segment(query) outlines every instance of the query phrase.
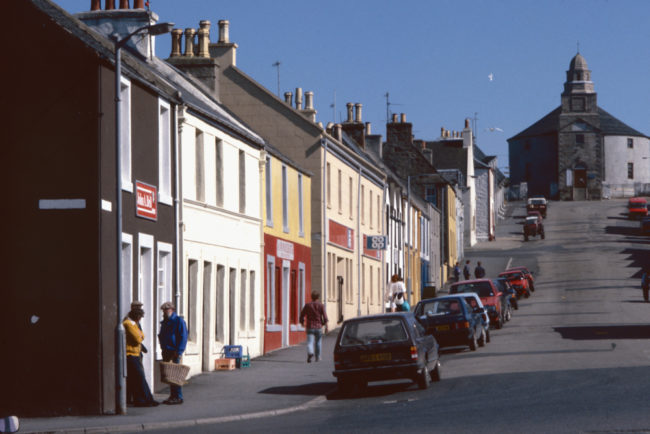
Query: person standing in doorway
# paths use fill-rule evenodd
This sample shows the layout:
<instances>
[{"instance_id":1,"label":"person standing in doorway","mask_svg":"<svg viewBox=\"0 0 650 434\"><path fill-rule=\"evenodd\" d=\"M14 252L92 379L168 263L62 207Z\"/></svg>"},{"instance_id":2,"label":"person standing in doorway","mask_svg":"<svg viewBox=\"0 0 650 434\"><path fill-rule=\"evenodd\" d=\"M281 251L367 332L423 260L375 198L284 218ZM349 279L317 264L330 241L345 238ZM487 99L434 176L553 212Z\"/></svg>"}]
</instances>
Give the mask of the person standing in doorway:
<instances>
[{"instance_id":1,"label":"person standing in doorway","mask_svg":"<svg viewBox=\"0 0 650 434\"><path fill-rule=\"evenodd\" d=\"M188 335L187 326L183 318L177 315L175 311L175 306L170 302L164 302L161 307L164 317L161 323L160 332L158 336L162 352L162 357L164 362L172 362L177 364L181 363L181 357L186 348ZM176 385L170 385L170 397L162 403L169 405L183 404L182 386Z\"/></svg>"},{"instance_id":2,"label":"person standing in doorway","mask_svg":"<svg viewBox=\"0 0 650 434\"><path fill-rule=\"evenodd\" d=\"M477 261L477 266L474 271L474 274L477 279L484 278L486 274L485 270L482 266L481 261Z\"/></svg>"},{"instance_id":3,"label":"person standing in doorway","mask_svg":"<svg viewBox=\"0 0 650 434\"><path fill-rule=\"evenodd\" d=\"M470 261L468 260L467 259L463 269L463 275L465 280L469 280L471 276L470 267Z\"/></svg>"},{"instance_id":4,"label":"person standing in doorway","mask_svg":"<svg viewBox=\"0 0 650 434\"><path fill-rule=\"evenodd\" d=\"M299 320L302 326L306 329L307 339L307 362L310 364L315 355L315 361L318 362L322 360L321 356L322 344L322 328L325 327L325 333L327 333L327 326L328 318L323 305L319 300L320 296L319 292L313 291L311 294L311 301L305 304L301 311Z\"/></svg>"},{"instance_id":5,"label":"person standing in doorway","mask_svg":"<svg viewBox=\"0 0 650 434\"><path fill-rule=\"evenodd\" d=\"M142 362L142 343L144 340L144 334L139 324L140 320L144 317L144 310L140 308L136 306L132 308L122 323L125 329L126 345L127 367L127 396L131 397L136 407L148 407L157 406L159 403L155 401L147 382Z\"/></svg>"}]
</instances>

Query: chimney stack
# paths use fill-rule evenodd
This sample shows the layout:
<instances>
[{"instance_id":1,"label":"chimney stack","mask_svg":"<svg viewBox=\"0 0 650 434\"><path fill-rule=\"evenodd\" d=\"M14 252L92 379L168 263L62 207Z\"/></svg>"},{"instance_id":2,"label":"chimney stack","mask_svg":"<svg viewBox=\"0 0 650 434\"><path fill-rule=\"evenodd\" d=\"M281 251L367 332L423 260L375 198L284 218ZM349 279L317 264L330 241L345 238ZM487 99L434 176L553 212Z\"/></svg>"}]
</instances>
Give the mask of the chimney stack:
<instances>
[{"instance_id":1,"label":"chimney stack","mask_svg":"<svg viewBox=\"0 0 650 434\"><path fill-rule=\"evenodd\" d=\"M136 9L144 9L144 0L134 0L134 4L133 8Z\"/></svg>"},{"instance_id":2,"label":"chimney stack","mask_svg":"<svg viewBox=\"0 0 650 434\"><path fill-rule=\"evenodd\" d=\"M394 113L393 115L392 113L392 123L397 123L398 121L398 114Z\"/></svg>"},{"instance_id":3,"label":"chimney stack","mask_svg":"<svg viewBox=\"0 0 650 434\"><path fill-rule=\"evenodd\" d=\"M129 2L129 0L120 0L119 7L121 9L130 9Z\"/></svg>"},{"instance_id":4,"label":"chimney stack","mask_svg":"<svg viewBox=\"0 0 650 434\"><path fill-rule=\"evenodd\" d=\"M347 118L346 122L351 123L353 122L353 112L354 104L350 102L349 101L346 105L347 109Z\"/></svg>"},{"instance_id":5,"label":"chimney stack","mask_svg":"<svg viewBox=\"0 0 650 434\"><path fill-rule=\"evenodd\" d=\"M198 33L198 42L199 46L198 49L198 57L205 58L210 58L209 47L210 40L209 37L209 32L211 23L207 20L201 20L200 23L200 27Z\"/></svg>"},{"instance_id":6,"label":"chimney stack","mask_svg":"<svg viewBox=\"0 0 650 434\"><path fill-rule=\"evenodd\" d=\"M101 0L91 0L91 11L101 10Z\"/></svg>"},{"instance_id":7,"label":"chimney stack","mask_svg":"<svg viewBox=\"0 0 650 434\"><path fill-rule=\"evenodd\" d=\"M292 104L293 95L292 92L285 92L284 95L285 99L285 103L291 106Z\"/></svg>"},{"instance_id":8,"label":"chimney stack","mask_svg":"<svg viewBox=\"0 0 650 434\"><path fill-rule=\"evenodd\" d=\"M219 28L219 38L218 43L225 44L231 43L229 41L229 21L227 20L221 20L218 22Z\"/></svg>"},{"instance_id":9,"label":"chimney stack","mask_svg":"<svg viewBox=\"0 0 650 434\"><path fill-rule=\"evenodd\" d=\"M194 36L196 32L195 29L191 28L186 28L185 31L185 51L184 56L187 57L194 57Z\"/></svg>"},{"instance_id":10,"label":"chimney stack","mask_svg":"<svg viewBox=\"0 0 650 434\"><path fill-rule=\"evenodd\" d=\"M115 1L113 0L106 0L105 3L105 10L114 10L115 8Z\"/></svg>"},{"instance_id":11,"label":"chimney stack","mask_svg":"<svg viewBox=\"0 0 650 434\"><path fill-rule=\"evenodd\" d=\"M296 109L300 111L302 110L303 104L303 97L302 88L296 88L295 93L296 91L295 97L295 101Z\"/></svg>"},{"instance_id":12,"label":"chimney stack","mask_svg":"<svg viewBox=\"0 0 650 434\"><path fill-rule=\"evenodd\" d=\"M230 66L236 66L236 54L237 44L230 42L229 33L229 20L221 20L218 22L219 30L219 37L218 42L209 44L209 52L212 59L218 62L219 67L223 70L227 69Z\"/></svg>"},{"instance_id":13,"label":"chimney stack","mask_svg":"<svg viewBox=\"0 0 650 434\"><path fill-rule=\"evenodd\" d=\"M313 95L314 97L313 91L308 91L304 93L305 97L305 108L299 111L312 122L316 122L316 115L317 111L313 108Z\"/></svg>"},{"instance_id":14,"label":"chimney stack","mask_svg":"<svg viewBox=\"0 0 650 434\"><path fill-rule=\"evenodd\" d=\"M406 123L406 114L402 113L401 112L400 118L400 122L402 123Z\"/></svg>"},{"instance_id":15,"label":"chimney stack","mask_svg":"<svg viewBox=\"0 0 650 434\"><path fill-rule=\"evenodd\" d=\"M355 122L360 123L362 122L362 105L361 103L357 103L355 104L356 112Z\"/></svg>"}]
</instances>

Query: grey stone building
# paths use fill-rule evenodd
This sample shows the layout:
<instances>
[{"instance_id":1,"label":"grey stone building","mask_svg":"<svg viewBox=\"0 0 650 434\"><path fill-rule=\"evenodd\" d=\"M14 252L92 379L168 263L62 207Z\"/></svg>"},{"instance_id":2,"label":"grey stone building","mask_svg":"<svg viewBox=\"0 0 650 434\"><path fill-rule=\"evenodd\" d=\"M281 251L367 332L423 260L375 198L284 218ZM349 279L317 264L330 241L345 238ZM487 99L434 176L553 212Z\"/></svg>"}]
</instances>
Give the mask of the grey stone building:
<instances>
[{"instance_id":1,"label":"grey stone building","mask_svg":"<svg viewBox=\"0 0 650 434\"><path fill-rule=\"evenodd\" d=\"M566 200L579 200L631 196L647 191L650 180L649 140L647 136L625 124L598 106L597 95L585 58L578 52L571 61L561 97L561 105L533 124L508 140L511 184L516 186L526 182L529 196L539 194L555 199Z\"/></svg>"}]
</instances>

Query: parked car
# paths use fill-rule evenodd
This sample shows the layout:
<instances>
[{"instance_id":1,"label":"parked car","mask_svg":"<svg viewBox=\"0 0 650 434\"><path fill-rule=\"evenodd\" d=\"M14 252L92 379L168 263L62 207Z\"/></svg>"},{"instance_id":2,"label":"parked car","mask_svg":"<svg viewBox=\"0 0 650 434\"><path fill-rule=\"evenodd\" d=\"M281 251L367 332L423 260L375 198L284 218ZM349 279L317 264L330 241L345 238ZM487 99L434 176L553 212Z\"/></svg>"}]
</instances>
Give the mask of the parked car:
<instances>
[{"instance_id":1,"label":"parked car","mask_svg":"<svg viewBox=\"0 0 650 434\"><path fill-rule=\"evenodd\" d=\"M475 351L478 346L483 346L487 340L482 323L482 311L478 309L472 309L461 295L449 295L435 298L422 300L415 306L414 313L417 319L424 327L427 334L433 335L440 346L468 346L471 351Z\"/></svg>"},{"instance_id":2,"label":"parked car","mask_svg":"<svg viewBox=\"0 0 650 434\"><path fill-rule=\"evenodd\" d=\"M530 237L534 237L535 236L540 235L541 239L545 239L544 227L542 221L536 216L529 216L525 219L523 230L524 236L524 240L528 241Z\"/></svg>"},{"instance_id":3,"label":"parked car","mask_svg":"<svg viewBox=\"0 0 650 434\"><path fill-rule=\"evenodd\" d=\"M425 329L415 318L412 312L400 312L353 318L343 322L336 341L334 352L334 369L333 374L337 379L338 388L341 393L349 393L355 385L362 388L372 381L406 378L411 379L422 389L428 388L431 380L440 381L439 346L434 337L425 333Z\"/></svg>"},{"instance_id":4,"label":"parked car","mask_svg":"<svg viewBox=\"0 0 650 434\"><path fill-rule=\"evenodd\" d=\"M517 293L519 297L523 297L527 298L531 295L528 280L522 271L514 270L506 271L499 273L498 277L502 277L507 279L510 283Z\"/></svg>"},{"instance_id":5,"label":"parked car","mask_svg":"<svg viewBox=\"0 0 650 434\"><path fill-rule=\"evenodd\" d=\"M500 277L493 280L499 291L503 293L506 300L510 309L510 316L512 316L512 309L518 310L518 297L517 293L514 289L510 283L506 278ZM508 321L511 318L507 318L508 315L505 316Z\"/></svg>"},{"instance_id":6,"label":"parked car","mask_svg":"<svg viewBox=\"0 0 650 434\"><path fill-rule=\"evenodd\" d=\"M511 267L504 271L519 271L523 272L527 279L529 284L530 291L533 292L535 291L533 274L532 271L528 270L528 268L524 266L518 266L516 267Z\"/></svg>"},{"instance_id":7,"label":"parked car","mask_svg":"<svg viewBox=\"0 0 650 434\"><path fill-rule=\"evenodd\" d=\"M490 334L489 330L490 324L489 316L487 310L482 303L478 294L474 293L463 293L459 295L465 298L465 300L471 309L475 312L481 312L480 315L482 322L484 333L485 338L478 341L480 347L486 343L490 342Z\"/></svg>"},{"instance_id":8,"label":"parked car","mask_svg":"<svg viewBox=\"0 0 650 434\"><path fill-rule=\"evenodd\" d=\"M548 204L546 199L542 196L543 197L532 197L527 200L527 210L535 210L539 211L544 218L546 218Z\"/></svg>"},{"instance_id":9,"label":"parked car","mask_svg":"<svg viewBox=\"0 0 650 434\"><path fill-rule=\"evenodd\" d=\"M646 216L641 218L640 225L641 233L646 234L650 233L650 216Z\"/></svg>"},{"instance_id":10,"label":"parked car","mask_svg":"<svg viewBox=\"0 0 650 434\"><path fill-rule=\"evenodd\" d=\"M495 328L500 329L503 325L505 321L505 317L504 294L500 293L491 279L479 279L459 282L452 284L449 290L449 294L468 293L474 292L479 295L482 302L487 309L491 324L494 324Z\"/></svg>"},{"instance_id":11,"label":"parked car","mask_svg":"<svg viewBox=\"0 0 650 434\"><path fill-rule=\"evenodd\" d=\"M648 215L647 202L646 198L642 197L634 197L629 199L628 204L628 218L633 219L644 217Z\"/></svg>"}]
</instances>

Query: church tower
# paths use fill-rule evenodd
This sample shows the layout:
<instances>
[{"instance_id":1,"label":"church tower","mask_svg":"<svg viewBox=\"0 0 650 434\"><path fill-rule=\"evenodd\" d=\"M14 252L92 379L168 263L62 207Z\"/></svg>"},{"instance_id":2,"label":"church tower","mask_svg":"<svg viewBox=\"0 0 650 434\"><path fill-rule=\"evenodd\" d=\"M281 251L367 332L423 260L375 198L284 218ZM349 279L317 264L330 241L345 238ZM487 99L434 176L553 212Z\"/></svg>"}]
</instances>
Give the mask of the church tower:
<instances>
[{"instance_id":1,"label":"church tower","mask_svg":"<svg viewBox=\"0 0 650 434\"><path fill-rule=\"evenodd\" d=\"M601 197L601 185L603 177L602 168L603 159L602 138L600 131L600 120L596 94L586 59L578 52L571 61L569 69L566 73L566 80L561 97L561 111L559 117L558 144L558 186L561 200L582 200Z\"/></svg>"}]
</instances>

